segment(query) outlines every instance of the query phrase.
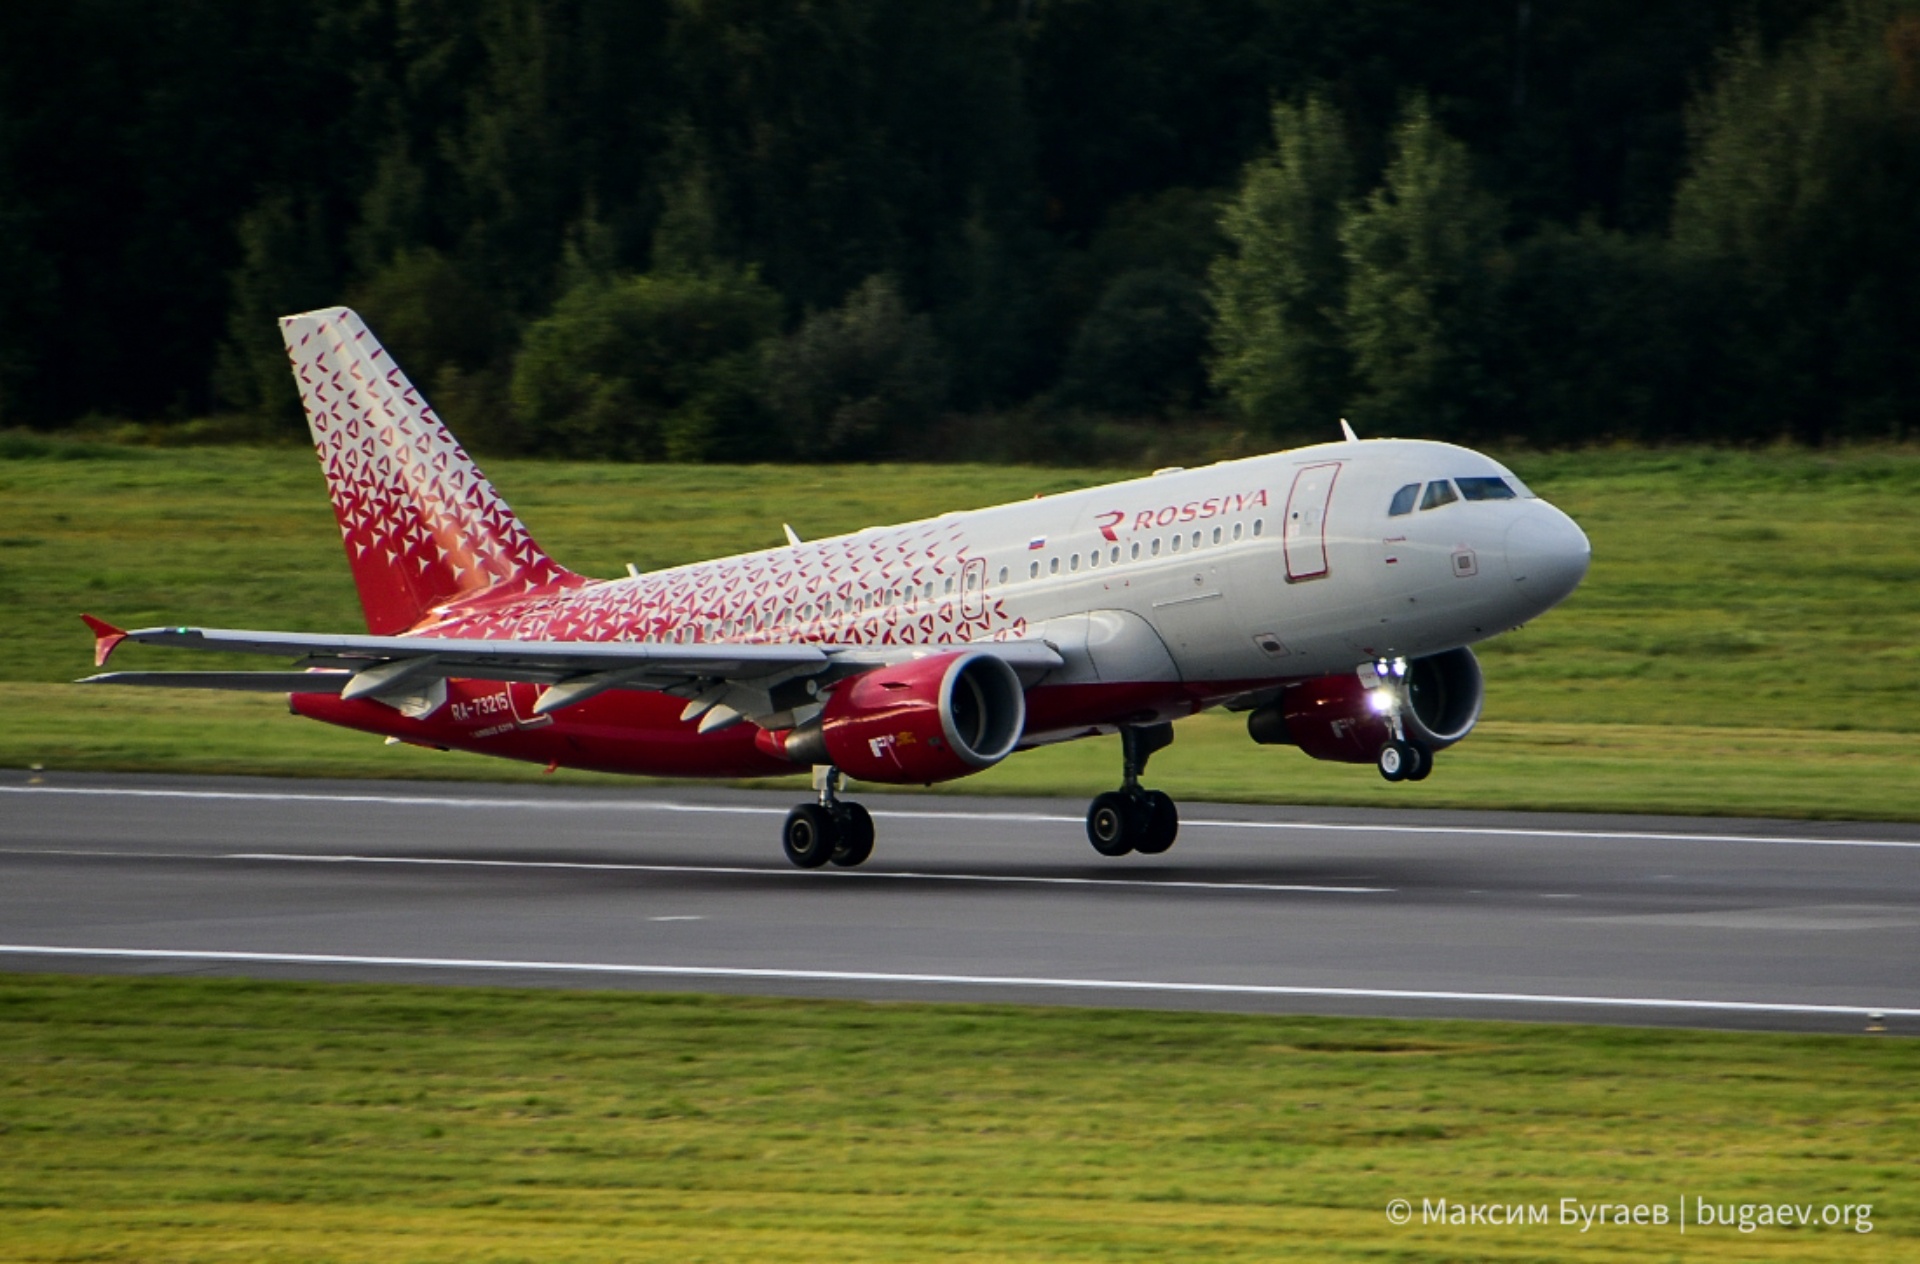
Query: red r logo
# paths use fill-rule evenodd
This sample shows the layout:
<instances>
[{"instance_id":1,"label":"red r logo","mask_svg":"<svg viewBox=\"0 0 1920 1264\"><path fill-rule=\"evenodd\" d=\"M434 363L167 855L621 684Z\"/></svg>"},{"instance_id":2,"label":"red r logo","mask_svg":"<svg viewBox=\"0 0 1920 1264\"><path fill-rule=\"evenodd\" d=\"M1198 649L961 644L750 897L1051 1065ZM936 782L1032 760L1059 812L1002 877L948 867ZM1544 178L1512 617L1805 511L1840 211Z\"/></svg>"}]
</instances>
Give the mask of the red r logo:
<instances>
[{"instance_id":1,"label":"red r logo","mask_svg":"<svg viewBox=\"0 0 1920 1264\"><path fill-rule=\"evenodd\" d=\"M1125 513L1121 511L1110 511L1100 515L1099 528L1101 534L1108 541L1117 543L1118 537L1114 528L1125 519Z\"/></svg>"}]
</instances>

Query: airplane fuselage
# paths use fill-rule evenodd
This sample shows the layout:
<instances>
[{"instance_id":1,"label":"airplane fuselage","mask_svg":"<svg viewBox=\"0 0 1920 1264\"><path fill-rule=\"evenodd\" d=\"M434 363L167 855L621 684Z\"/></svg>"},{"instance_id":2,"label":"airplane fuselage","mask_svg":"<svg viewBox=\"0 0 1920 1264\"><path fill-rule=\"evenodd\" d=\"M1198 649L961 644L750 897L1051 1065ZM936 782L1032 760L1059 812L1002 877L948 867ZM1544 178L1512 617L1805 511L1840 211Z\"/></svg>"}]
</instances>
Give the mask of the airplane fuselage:
<instances>
[{"instance_id":1,"label":"airplane fuselage","mask_svg":"<svg viewBox=\"0 0 1920 1264\"><path fill-rule=\"evenodd\" d=\"M1523 623L1562 599L1585 573L1586 543L1578 528L1491 458L1458 446L1424 441L1377 440L1323 445L1153 476L633 576L449 606L410 630L420 636L482 639L952 647L1009 638L1044 638L1067 660L1028 689L1027 745L1179 717L1294 680L1352 670L1357 661L1423 657L1483 639ZM534 713L535 685L454 680L451 704L436 715L413 720L380 703L301 694L294 705L302 714L411 740L569 765L667 775L790 772L734 730L702 733L681 718L682 698L627 692L593 699L549 717ZM1399 489L1492 479L1510 494L1391 512Z\"/></svg>"}]
</instances>

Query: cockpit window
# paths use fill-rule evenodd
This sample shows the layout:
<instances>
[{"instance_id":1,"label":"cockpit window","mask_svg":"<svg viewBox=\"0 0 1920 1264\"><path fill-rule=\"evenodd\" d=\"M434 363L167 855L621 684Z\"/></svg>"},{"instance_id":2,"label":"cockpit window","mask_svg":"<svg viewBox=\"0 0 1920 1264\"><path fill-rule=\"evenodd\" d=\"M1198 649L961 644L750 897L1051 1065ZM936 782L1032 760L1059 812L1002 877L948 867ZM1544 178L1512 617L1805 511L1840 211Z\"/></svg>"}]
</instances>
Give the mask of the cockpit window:
<instances>
[{"instance_id":1,"label":"cockpit window","mask_svg":"<svg viewBox=\"0 0 1920 1264\"><path fill-rule=\"evenodd\" d=\"M1390 505L1389 516L1400 516L1412 512L1421 486L1418 482L1402 486L1394 495Z\"/></svg>"},{"instance_id":2,"label":"cockpit window","mask_svg":"<svg viewBox=\"0 0 1920 1264\"><path fill-rule=\"evenodd\" d=\"M1454 502L1459 499L1452 486L1447 480L1438 480L1428 483L1420 507L1423 511L1432 509Z\"/></svg>"},{"instance_id":3,"label":"cockpit window","mask_svg":"<svg viewBox=\"0 0 1920 1264\"><path fill-rule=\"evenodd\" d=\"M1467 501L1508 500L1517 498L1514 490L1503 478L1486 476L1482 477L1461 477L1454 480L1463 499Z\"/></svg>"}]
</instances>

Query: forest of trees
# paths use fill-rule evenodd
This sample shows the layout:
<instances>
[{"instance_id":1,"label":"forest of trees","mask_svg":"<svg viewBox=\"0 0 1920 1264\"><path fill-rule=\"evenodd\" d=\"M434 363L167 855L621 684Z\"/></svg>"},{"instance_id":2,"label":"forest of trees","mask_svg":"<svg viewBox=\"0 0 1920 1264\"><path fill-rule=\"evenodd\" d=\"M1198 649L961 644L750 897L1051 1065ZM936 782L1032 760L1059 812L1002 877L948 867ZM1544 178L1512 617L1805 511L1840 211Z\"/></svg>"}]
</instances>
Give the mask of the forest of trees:
<instances>
[{"instance_id":1,"label":"forest of trees","mask_svg":"<svg viewBox=\"0 0 1920 1264\"><path fill-rule=\"evenodd\" d=\"M1920 0L1484 0L677 0L67 0L0 6L0 429L226 418L225 434L299 434L299 415L273 318L334 302L356 306L461 435L485 450L636 459L846 459L1006 452L1007 436L1215 425L1275 443L1327 438L1343 414L1364 432L1567 445L1614 441L1827 442L1920 435Z\"/></svg>"}]
</instances>

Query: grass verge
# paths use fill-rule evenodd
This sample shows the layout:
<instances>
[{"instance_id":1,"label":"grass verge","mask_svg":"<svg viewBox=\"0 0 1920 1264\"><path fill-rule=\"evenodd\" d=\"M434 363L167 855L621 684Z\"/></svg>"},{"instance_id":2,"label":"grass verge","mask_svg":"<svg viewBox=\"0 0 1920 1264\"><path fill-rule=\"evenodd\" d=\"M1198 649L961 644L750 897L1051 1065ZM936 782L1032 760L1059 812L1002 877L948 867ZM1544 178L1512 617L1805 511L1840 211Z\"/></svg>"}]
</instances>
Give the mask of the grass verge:
<instances>
[{"instance_id":1,"label":"grass verge","mask_svg":"<svg viewBox=\"0 0 1920 1264\"><path fill-rule=\"evenodd\" d=\"M1910 1258L1916 1236L1920 1042L1543 1026L734 999L697 996L6 975L0 976L0 1255L10 1260L920 1260L943 1255L986 1258L1783 1259ZM1558 1224L1560 1198L1607 1204L1746 1203L1871 1204L1872 1230L1589 1227ZM1421 1199L1551 1206L1550 1223L1511 1227L1420 1225ZM1397 1229L1383 1215L1393 1197L1411 1199L1416 1223Z\"/></svg>"}]
</instances>

